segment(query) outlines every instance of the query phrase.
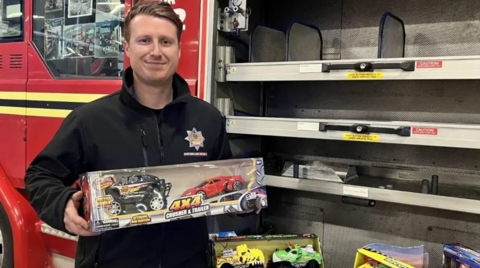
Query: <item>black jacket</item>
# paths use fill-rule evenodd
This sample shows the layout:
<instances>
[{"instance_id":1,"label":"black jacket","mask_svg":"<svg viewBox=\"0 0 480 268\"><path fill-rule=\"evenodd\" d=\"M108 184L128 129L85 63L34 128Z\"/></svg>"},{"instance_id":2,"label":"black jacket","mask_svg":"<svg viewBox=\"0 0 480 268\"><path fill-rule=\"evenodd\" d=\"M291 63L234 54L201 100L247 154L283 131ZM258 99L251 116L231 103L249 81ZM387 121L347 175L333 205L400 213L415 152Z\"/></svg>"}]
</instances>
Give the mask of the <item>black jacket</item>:
<instances>
[{"instance_id":1,"label":"black jacket","mask_svg":"<svg viewBox=\"0 0 480 268\"><path fill-rule=\"evenodd\" d=\"M190 95L186 81L176 74L173 81L174 101L165 106L160 116L156 116L154 111L140 104L132 95L133 73L130 68L125 71L122 88L117 92L81 106L69 114L51 141L32 162L28 168L25 181L30 202L42 220L54 228L67 232L63 220L66 203L76 190L72 186L82 172L139 167L146 165L153 166L225 159L232 156L225 129L225 120L217 109L208 103ZM183 262L206 255L208 236L206 217L187 220L109 231L95 237L79 237L76 255L76 268L153 267L158 268L161 259L161 268L193 266ZM192 155L187 153L197 153L196 148L190 148L186 139L187 131L194 128L205 136L204 146L198 152L207 153Z\"/></svg>"}]
</instances>

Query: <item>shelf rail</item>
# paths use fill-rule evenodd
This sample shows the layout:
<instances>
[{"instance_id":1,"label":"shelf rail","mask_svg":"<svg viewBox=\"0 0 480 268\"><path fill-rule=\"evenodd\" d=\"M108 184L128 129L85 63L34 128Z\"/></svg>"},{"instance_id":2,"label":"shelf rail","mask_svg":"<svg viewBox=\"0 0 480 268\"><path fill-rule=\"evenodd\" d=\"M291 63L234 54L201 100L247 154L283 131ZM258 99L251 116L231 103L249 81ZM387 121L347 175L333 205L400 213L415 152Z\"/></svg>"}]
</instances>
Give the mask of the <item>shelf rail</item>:
<instances>
[{"instance_id":1,"label":"shelf rail","mask_svg":"<svg viewBox=\"0 0 480 268\"><path fill-rule=\"evenodd\" d=\"M290 177L276 176L267 175L266 180L267 186L296 190L328 194L333 195L350 197L401 204L422 207L439 209L476 214L480 214L480 200L468 199L444 196L418 193L368 187L348 185L340 183L308 179L298 179Z\"/></svg>"},{"instance_id":2,"label":"shelf rail","mask_svg":"<svg viewBox=\"0 0 480 268\"><path fill-rule=\"evenodd\" d=\"M238 134L316 139L380 143L428 146L446 147L480 149L480 125L466 124L429 123L421 122L393 121L338 120L322 119L279 118L259 117L227 116L226 128L228 133Z\"/></svg>"},{"instance_id":3,"label":"shelf rail","mask_svg":"<svg viewBox=\"0 0 480 268\"><path fill-rule=\"evenodd\" d=\"M391 58L340 60L293 61L273 62L249 63L231 63L226 65L226 81L331 81L354 80L436 80L459 79L480 79L480 56L459 56L456 57Z\"/></svg>"}]
</instances>

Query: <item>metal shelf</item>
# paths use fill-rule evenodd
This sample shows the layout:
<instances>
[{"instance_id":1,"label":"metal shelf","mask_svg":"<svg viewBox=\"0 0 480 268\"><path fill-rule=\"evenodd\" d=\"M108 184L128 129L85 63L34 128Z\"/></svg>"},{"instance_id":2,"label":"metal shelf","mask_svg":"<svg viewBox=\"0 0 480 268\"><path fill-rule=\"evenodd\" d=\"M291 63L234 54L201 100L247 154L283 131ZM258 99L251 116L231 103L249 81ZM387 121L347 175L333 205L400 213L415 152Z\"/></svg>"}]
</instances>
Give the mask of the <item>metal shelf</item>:
<instances>
[{"instance_id":1,"label":"metal shelf","mask_svg":"<svg viewBox=\"0 0 480 268\"><path fill-rule=\"evenodd\" d=\"M414 145L446 147L480 149L480 125L434 123L395 121L378 121L315 119L251 117L227 116L227 124L226 128L228 133L266 136L289 137L313 139L340 140L349 141ZM370 134L361 132L369 129Z\"/></svg>"},{"instance_id":2,"label":"metal shelf","mask_svg":"<svg viewBox=\"0 0 480 268\"><path fill-rule=\"evenodd\" d=\"M440 209L477 214L480 214L480 201L475 200L435 195L392 190L376 188L348 185L340 183L330 182L318 180L303 179L299 179L288 177L266 175L266 181L268 186L297 190L343 196L347 196L372 200L416 206Z\"/></svg>"},{"instance_id":3,"label":"metal shelf","mask_svg":"<svg viewBox=\"0 0 480 268\"><path fill-rule=\"evenodd\" d=\"M235 63L227 64L226 71L226 81L312 81L367 80L429 80L466 79L480 79L480 56L460 56L458 57L435 57L413 58L364 59L342 60L304 61L280 62L244 63Z\"/></svg>"}]
</instances>

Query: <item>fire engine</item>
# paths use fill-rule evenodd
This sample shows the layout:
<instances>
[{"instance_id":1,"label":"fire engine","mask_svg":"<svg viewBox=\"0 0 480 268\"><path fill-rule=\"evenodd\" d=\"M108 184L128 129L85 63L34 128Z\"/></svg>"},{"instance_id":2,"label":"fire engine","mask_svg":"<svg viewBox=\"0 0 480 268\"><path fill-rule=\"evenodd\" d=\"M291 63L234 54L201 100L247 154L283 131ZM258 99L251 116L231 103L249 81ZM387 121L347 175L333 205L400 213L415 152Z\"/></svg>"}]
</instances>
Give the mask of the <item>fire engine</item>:
<instances>
[{"instance_id":1,"label":"fire engine","mask_svg":"<svg viewBox=\"0 0 480 268\"><path fill-rule=\"evenodd\" d=\"M235 156L255 155L265 157L269 208L262 213L265 226L274 221L277 233L321 233L326 266L349 268L353 260L344 257L371 242L388 241L414 246L422 243L431 252L439 251L443 242L478 243L480 226L479 170L480 148L480 95L478 78L480 78L479 1L419 0L319 0L299 1L277 0L170 0L171 4L185 25L181 41L182 51L178 72L188 81L192 94L215 105L225 117L226 126ZM43 223L29 204L24 188L25 171L31 160L50 140L65 117L72 109L120 89L122 72L130 64L123 52L123 19L136 0L0 0L0 245L0 268L73 267L77 238L58 231ZM430 258L430 267L441 267L441 258Z\"/></svg>"},{"instance_id":2,"label":"fire engine","mask_svg":"<svg viewBox=\"0 0 480 268\"><path fill-rule=\"evenodd\" d=\"M123 52L123 19L135 0L96 1L41 0L0 0L0 190L0 268L72 267L77 238L55 230L41 221L29 204L24 189L24 176L26 168L32 159L52 137L67 114L77 106L118 90L121 84L121 75L129 63ZM179 72L189 83L192 94L201 98L205 98L205 91L206 31L207 1L194 0L169 1L184 24Z\"/></svg>"}]
</instances>

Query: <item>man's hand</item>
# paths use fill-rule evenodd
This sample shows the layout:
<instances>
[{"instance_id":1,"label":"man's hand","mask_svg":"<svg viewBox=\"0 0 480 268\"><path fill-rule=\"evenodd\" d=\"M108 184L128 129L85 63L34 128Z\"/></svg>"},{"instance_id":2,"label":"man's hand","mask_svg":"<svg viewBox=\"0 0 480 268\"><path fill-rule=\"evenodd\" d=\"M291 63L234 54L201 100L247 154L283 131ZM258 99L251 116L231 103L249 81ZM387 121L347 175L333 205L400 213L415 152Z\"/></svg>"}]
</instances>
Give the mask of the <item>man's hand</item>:
<instances>
[{"instance_id":1,"label":"man's hand","mask_svg":"<svg viewBox=\"0 0 480 268\"><path fill-rule=\"evenodd\" d=\"M67 204L65 209L64 218L65 227L70 233L79 235L80 236L94 236L100 233L95 233L88 231L88 224L85 219L84 219L78 215L78 210L80 206L80 201L83 196L83 192L79 191L74 194L70 199Z\"/></svg>"},{"instance_id":2,"label":"man's hand","mask_svg":"<svg viewBox=\"0 0 480 268\"><path fill-rule=\"evenodd\" d=\"M251 213L255 210L247 210L249 211L238 211L232 212L235 214L246 214ZM257 213L255 214L259 214L261 210L262 209L258 209L254 211Z\"/></svg>"}]
</instances>

